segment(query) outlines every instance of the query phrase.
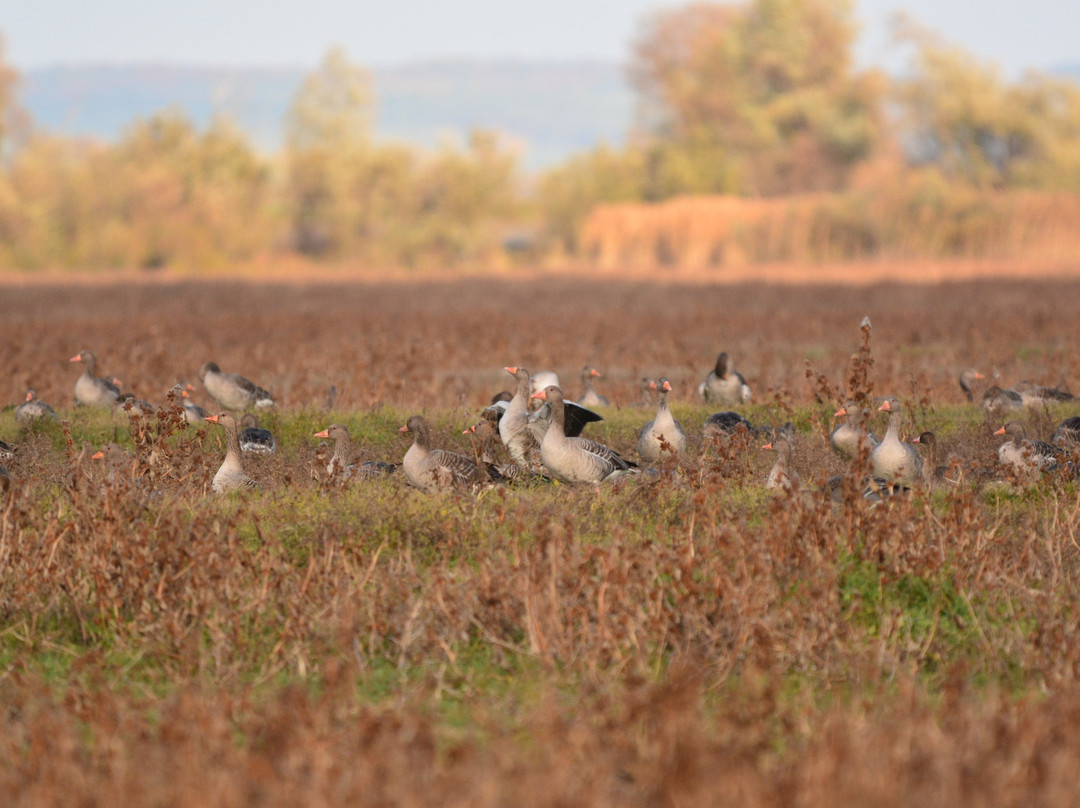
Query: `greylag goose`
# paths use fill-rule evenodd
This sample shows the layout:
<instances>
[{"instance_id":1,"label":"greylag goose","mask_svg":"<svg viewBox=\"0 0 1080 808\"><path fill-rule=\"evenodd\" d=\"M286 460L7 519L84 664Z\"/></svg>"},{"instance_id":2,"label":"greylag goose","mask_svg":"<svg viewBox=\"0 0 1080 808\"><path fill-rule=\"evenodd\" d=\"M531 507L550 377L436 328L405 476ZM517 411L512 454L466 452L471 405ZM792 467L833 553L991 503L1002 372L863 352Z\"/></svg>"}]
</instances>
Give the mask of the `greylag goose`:
<instances>
[{"instance_id":1,"label":"greylag goose","mask_svg":"<svg viewBox=\"0 0 1080 808\"><path fill-rule=\"evenodd\" d=\"M1042 441L1026 439L1025 426L1017 421L1010 421L993 433L1006 436L1010 439L1000 446L998 451L999 463L1020 474L1028 474L1054 470L1058 463L1066 459L1062 449Z\"/></svg>"},{"instance_id":2,"label":"greylag goose","mask_svg":"<svg viewBox=\"0 0 1080 808\"><path fill-rule=\"evenodd\" d=\"M706 402L714 402L731 406L748 403L751 398L751 391L743 376L731 366L728 352L721 352L718 357L714 368L708 375L704 383L699 387L699 391Z\"/></svg>"},{"instance_id":3,"label":"greylag goose","mask_svg":"<svg viewBox=\"0 0 1080 808\"><path fill-rule=\"evenodd\" d=\"M596 391L594 379L601 377L601 373L591 366L587 365L583 368L581 377L583 386L583 394L579 403L585 407L595 407L600 406L607 407L611 404L610 400Z\"/></svg>"},{"instance_id":4,"label":"greylag goose","mask_svg":"<svg viewBox=\"0 0 1080 808\"><path fill-rule=\"evenodd\" d=\"M665 450L672 456L677 456L685 452L687 444L686 436L679 422L674 419L669 406L668 398L672 388L669 379L661 378L658 384L658 401L655 419L649 422L640 430L637 448L639 455L648 462L657 462L661 460Z\"/></svg>"},{"instance_id":5,"label":"greylag goose","mask_svg":"<svg viewBox=\"0 0 1080 808\"><path fill-rule=\"evenodd\" d=\"M863 426L865 412L855 401L848 401L838 410L834 414L834 418L846 417L846 420L835 428L830 435L830 444L833 450L842 457L850 460L859 456L861 446L865 444L871 452L878 444L878 439Z\"/></svg>"},{"instance_id":6,"label":"greylag goose","mask_svg":"<svg viewBox=\"0 0 1080 808\"><path fill-rule=\"evenodd\" d=\"M463 454L451 451L431 448L430 427L422 415L412 415L404 426L398 430L402 433L411 432L414 439L402 462L402 468L411 485L426 493L433 493L466 487L485 482L492 478L498 480L497 474L490 465L484 468L485 476L477 462Z\"/></svg>"},{"instance_id":7,"label":"greylag goose","mask_svg":"<svg viewBox=\"0 0 1080 808\"><path fill-rule=\"evenodd\" d=\"M1075 447L1080 441L1080 416L1072 416L1065 419L1057 426L1052 434L1051 442L1056 444Z\"/></svg>"},{"instance_id":8,"label":"greylag goose","mask_svg":"<svg viewBox=\"0 0 1080 808\"><path fill-rule=\"evenodd\" d=\"M887 431L880 443L871 450L870 456L872 475L874 479L890 487L897 486L909 487L921 477L922 459L916 448L911 444L900 440L901 408L899 400L894 397L888 397L878 409L889 413L889 423Z\"/></svg>"},{"instance_id":9,"label":"greylag goose","mask_svg":"<svg viewBox=\"0 0 1080 808\"><path fill-rule=\"evenodd\" d=\"M274 406L275 402L268 392L248 379L236 373L223 373L215 362L206 362L199 368L198 375L209 395L221 406L231 410L244 410L252 408L265 408Z\"/></svg>"},{"instance_id":10,"label":"greylag goose","mask_svg":"<svg viewBox=\"0 0 1080 808\"><path fill-rule=\"evenodd\" d=\"M256 415L249 413L241 417L239 437L241 449L243 451L258 453L273 453L276 448L276 442L272 433L268 430L260 427Z\"/></svg>"},{"instance_id":11,"label":"greylag goose","mask_svg":"<svg viewBox=\"0 0 1080 808\"><path fill-rule=\"evenodd\" d=\"M615 478L631 470L636 470L636 465L624 459L614 450L596 441L579 437L568 437L565 432L565 411L562 390L556 386L549 386L544 390L533 394L532 398L545 401L551 410L552 418L550 427L546 432L540 446L541 458L545 468L557 479L567 483L584 483L598 485L605 480Z\"/></svg>"},{"instance_id":12,"label":"greylag goose","mask_svg":"<svg viewBox=\"0 0 1080 808\"><path fill-rule=\"evenodd\" d=\"M135 473L135 457L116 443L108 443L91 455L91 460L101 462L104 478L110 481L116 481L120 479L132 479Z\"/></svg>"},{"instance_id":13,"label":"greylag goose","mask_svg":"<svg viewBox=\"0 0 1080 808\"><path fill-rule=\"evenodd\" d=\"M1019 394L1024 406L1039 406L1052 403L1074 401L1075 397L1067 391L1038 384L1028 381L1023 381L1013 386L1013 391Z\"/></svg>"},{"instance_id":14,"label":"greylag goose","mask_svg":"<svg viewBox=\"0 0 1080 808\"><path fill-rule=\"evenodd\" d=\"M640 382L639 388L641 397L640 400L633 402L630 406L634 407L655 408L657 399L656 390L656 381L648 377L643 377Z\"/></svg>"},{"instance_id":15,"label":"greylag goose","mask_svg":"<svg viewBox=\"0 0 1080 808\"><path fill-rule=\"evenodd\" d=\"M705 421L703 427L703 437L707 440L720 437L727 437L737 434L740 429L744 429L749 434L756 434L759 430L755 427L743 416L731 410L711 414Z\"/></svg>"},{"instance_id":16,"label":"greylag goose","mask_svg":"<svg viewBox=\"0 0 1080 808\"><path fill-rule=\"evenodd\" d=\"M181 390L181 394L185 420L190 424L196 424L204 421L206 417L205 410L196 404L191 398L189 390L186 387Z\"/></svg>"},{"instance_id":17,"label":"greylag goose","mask_svg":"<svg viewBox=\"0 0 1080 808\"><path fill-rule=\"evenodd\" d=\"M26 425L44 417L53 418L58 417L50 405L38 399L35 389L31 387L27 389L24 402L15 408L15 418L18 423Z\"/></svg>"},{"instance_id":18,"label":"greylag goose","mask_svg":"<svg viewBox=\"0 0 1080 808\"><path fill-rule=\"evenodd\" d=\"M532 393L538 392L552 385L562 387L558 375L552 371L539 371L531 376Z\"/></svg>"},{"instance_id":19,"label":"greylag goose","mask_svg":"<svg viewBox=\"0 0 1080 808\"><path fill-rule=\"evenodd\" d=\"M13 458L15 454L15 448L0 439L0 459L9 460Z\"/></svg>"},{"instance_id":20,"label":"greylag goose","mask_svg":"<svg viewBox=\"0 0 1080 808\"><path fill-rule=\"evenodd\" d=\"M234 490L248 490L258 488L259 484L245 474L242 462L242 455L237 428L237 423L233 415L225 412L208 416L204 419L211 423L219 424L225 429L227 449L225 457L223 462L213 479L212 490L216 493L223 493Z\"/></svg>"},{"instance_id":21,"label":"greylag goose","mask_svg":"<svg viewBox=\"0 0 1080 808\"><path fill-rule=\"evenodd\" d=\"M961 482L962 476L960 469L954 466L939 465L937 461L937 443L935 434L931 431L925 431L912 440L912 444L918 444L919 448L926 447L926 459L923 464L922 475L924 483L931 488L954 486Z\"/></svg>"},{"instance_id":22,"label":"greylag goose","mask_svg":"<svg viewBox=\"0 0 1080 808\"><path fill-rule=\"evenodd\" d=\"M965 370L959 375L958 380L960 386L969 402L974 402L974 390L977 381L986 379L985 375L974 369L970 368Z\"/></svg>"},{"instance_id":23,"label":"greylag goose","mask_svg":"<svg viewBox=\"0 0 1080 808\"><path fill-rule=\"evenodd\" d=\"M335 445L333 454L327 465L327 472L332 477L340 477L344 479L362 479L386 476L396 471L397 465L381 461L358 462L357 451L353 444L347 427L342 424L333 424L313 436L333 440Z\"/></svg>"},{"instance_id":24,"label":"greylag goose","mask_svg":"<svg viewBox=\"0 0 1080 808\"><path fill-rule=\"evenodd\" d=\"M474 442L474 451L477 461L495 469L501 479L508 482L514 482L522 479L529 474L527 470L515 463L501 463L496 460L493 449L493 444L497 441L501 441L496 422L484 419L463 430L462 434L470 437Z\"/></svg>"},{"instance_id":25,"label":"greylag goose","mask_svg":"<svg viewBox=\"0 0 1080 808\"><path fill-rule=\"evenodd\" d=\"M789 492L799 488L801 481L797 471L791 468L791 461L792 449L789 439L786 434L781 434L761 447L764 450L769 450L775 452L777 456L776 460L769 473L765 485L766 489Z\"/></svg>"},{"instance_id":26,"label":"greylag goose","mask_svg":"<svg viewBox=\"0 0 1080 808\"><path fill-rule=\"evenodd\" d=\"M1015 391L1001 388L995 385L984 392L980 405L983 411L992 416L1001 414L1005 412L1022 409L1024 405L1023 397Z\"/></svg>"},{"instance_id":27,"label":"greylag goose","mask_svg":"<svg viewBox=\"0 0 1080 808\"><path fill-rule=\"evenodd\" d=\"M156 411L155 407L144 400L138 399L130 392L120 394L115 403L116 409L119 412L125 413L129 416L148 416L153 415Z\"/></svg>"},{"instance_id":28,"label":"greylag goose","mask_svg":"<svg viewBox=\"0 0 1080 808\"><path fill-rule=\"evenodd\" d=\"M74 397L76 405L99 406L111 407L120 396L120 391L116 384L107 379L94 376L96 365L96 357L89 351L81 351L75 356L71 358L70 362L79 362L84 364L83 372L76 381L74 388Z\"/></svg>"}]
</instances>

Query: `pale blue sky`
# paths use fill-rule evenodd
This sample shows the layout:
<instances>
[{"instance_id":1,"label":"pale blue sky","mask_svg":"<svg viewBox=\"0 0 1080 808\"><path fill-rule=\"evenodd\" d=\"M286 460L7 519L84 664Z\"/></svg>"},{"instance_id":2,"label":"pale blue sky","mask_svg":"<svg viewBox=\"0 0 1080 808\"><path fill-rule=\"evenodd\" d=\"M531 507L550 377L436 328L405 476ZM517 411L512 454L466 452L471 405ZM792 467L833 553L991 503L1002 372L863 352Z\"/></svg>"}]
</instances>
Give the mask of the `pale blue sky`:
<instances>
[{"instance_id":1,"label":"pale blue sky","mask_svg":"<svg viewBox=\"0 0 1080 808\"><path fill-rule=\"evenodd\" d=\"M343 44L354 61L371 65L394 65L412 60L445 57L624 60L642 16L651 10L683 4L653 0L231 0L187 0L178 3L153 0L0 0L0 28L6 40L7 60L20 70L60 63L145 61L220 66L314 66L330 44ZM887 47L886 21L893 10L904 9L917 19L985 59L997 61L1008 73L1080 62L1080 0L857 0L856 11L865 28L857 53L864 64L876 63L895 69L900 58Z\"/></svg>"}]
</instances>

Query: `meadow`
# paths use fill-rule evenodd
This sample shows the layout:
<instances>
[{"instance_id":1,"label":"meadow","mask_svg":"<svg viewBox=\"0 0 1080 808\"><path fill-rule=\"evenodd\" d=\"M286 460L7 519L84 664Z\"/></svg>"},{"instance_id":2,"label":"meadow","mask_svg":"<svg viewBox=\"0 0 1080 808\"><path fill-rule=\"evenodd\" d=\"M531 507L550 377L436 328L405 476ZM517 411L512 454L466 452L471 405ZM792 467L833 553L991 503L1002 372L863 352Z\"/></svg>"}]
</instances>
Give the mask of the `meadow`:
<instances>
[{"instance_id":1,"label":"meadow","mask_svg":"<svg viewBox=\"0 0 1080 808\"><path fill-rule=\"evenodd\" d=\"M0 357L4 400L14 406L31 384L61 417L23 430L10 407L0 412L0 438L15 446L9 490L0 496L0 789L9 805L349 805L592 806L1075 805L1080 711L1080 494L1067 474L1016 482L997 467L998 424L964 399L956 375L974 366L1006 385L1026 378L1076 391L1080 372L1080 283L1069 280L988 280L908 285L898 281L861 286L675 283L547 277L301 283L174 280L123 283L11 284L0 288ZM340 486L322 472L327 454L315 432L345 422L368 458L399 462L409 443L397 430L416 411L432 421L437 446L473 451L462 431L509 381L503 365L557 370L571 396L586 362L602 370L599 389L615 403L588 432L633 458L637 429L653 415L637 403L641 376L671 378L674 410L692 440L683 462L594 490L537 484L426 497L397 476ZM850 388L903 401L905 434L934 430L940 449L984 469L967 484L870 503L850 484L838 504L819 488L846 467L827 448L832 415ZM278 453L246 462L261 491L217 497L208 488L225 450L220 428L185 426L167 393L176 382L194 382L196 401L210 408L195 373L206 360L248 376L277 395L278 407L261 419L278 437ZM795 460L806 494L777 496L763 487L772 458L754 438L707 443L699 432L710 407L693 393L724 349L755 390L745 415L756 424L795 423ZM146 418L73 409L74 355L87 348L98 356L99 371L161 408ZM1043 438L1080 404L1025 411L1028 432ZM119 468L90 459L91 450L115 440L132 453Z\"/></svg>"}]
</instances>

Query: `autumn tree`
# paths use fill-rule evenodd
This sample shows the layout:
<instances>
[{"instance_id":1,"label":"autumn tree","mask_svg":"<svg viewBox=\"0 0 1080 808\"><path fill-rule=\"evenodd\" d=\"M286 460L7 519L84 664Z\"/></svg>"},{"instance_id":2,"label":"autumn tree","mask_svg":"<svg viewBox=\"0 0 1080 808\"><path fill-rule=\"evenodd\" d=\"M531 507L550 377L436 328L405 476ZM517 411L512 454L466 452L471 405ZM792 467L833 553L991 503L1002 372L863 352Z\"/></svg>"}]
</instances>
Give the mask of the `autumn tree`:
<instances>
[{"instance_id":1,"label":"autumn tree","mask_svg":"<svg viewBox=\"0 0 1080 808\"><path fill-rule=\"evenodd\" d=\"M647 20L633 53L631 76L641 98L643 126L652 134L649 198L660 198L682 192L736 192L758 195L842 188L854 166L869 155L882 136L881 103L885 82L877 73L856 73L851 65L855 29L850 0L753 0L746 4L695 3L682 8L660 11Z\"/></svg>"}]
</instances>

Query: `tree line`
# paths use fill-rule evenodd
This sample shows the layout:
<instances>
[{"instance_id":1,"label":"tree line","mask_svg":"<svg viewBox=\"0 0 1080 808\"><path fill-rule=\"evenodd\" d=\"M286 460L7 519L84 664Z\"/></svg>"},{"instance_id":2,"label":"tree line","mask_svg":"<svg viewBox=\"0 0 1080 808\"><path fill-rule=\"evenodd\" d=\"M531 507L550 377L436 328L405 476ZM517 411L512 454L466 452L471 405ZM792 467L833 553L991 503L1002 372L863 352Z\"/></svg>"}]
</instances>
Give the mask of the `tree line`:
<instances>
[{"instance_id":1,"label":"tree line","mask_svg":"<svg viewBox=\"0 0 1080 808\"><path fill-rule=\"evenodd\" d=\"M333 48L299 88L285 121L285 144L278 154L262 155L230 121L220 118L201 130L179 111L167 110L132 123L117 141L108 143L39 133L18 106L16 73L0 60L0 267L212 267L272 254L297 254L321 261L348 261L380 266L450 267L470 264L582 257L589 213L616 205L657 205L676 198L725 196L749 200L796 198L807 232L837 234L851 249L825 244L829 257L896 251L900 229L910 247L913 229L896 228L897 218L936 230L927 250L942 255L995 229L993 216L1016 214L1001 198L1022 191L1028 208L1045 217L1046 204L1029 202L1033 193L1060 200L1080 191L1080 87L1072 81L1031 73L1016 81L907 19L896 22L896 39L911 52L911 67L900 79L854 66L856 23L851 0L749 0L741 3L697 3L657 12L643 20L628 66L641 113L625 146L601 145L533 178L524 175L515 151L494 132L474 131L463 145L447 144L433 152L375 140L372 124L376 102L369 73ZM751 203L745 209L778 210L776 203Z\"/></svg>"}]
</instances>

